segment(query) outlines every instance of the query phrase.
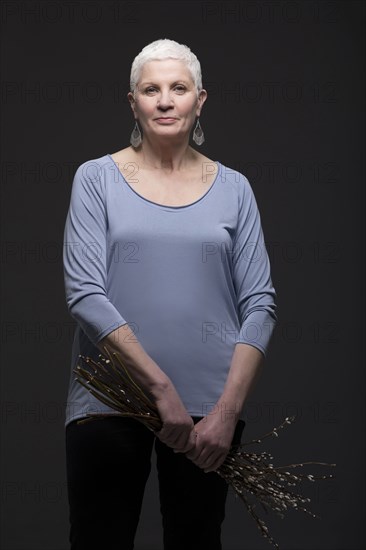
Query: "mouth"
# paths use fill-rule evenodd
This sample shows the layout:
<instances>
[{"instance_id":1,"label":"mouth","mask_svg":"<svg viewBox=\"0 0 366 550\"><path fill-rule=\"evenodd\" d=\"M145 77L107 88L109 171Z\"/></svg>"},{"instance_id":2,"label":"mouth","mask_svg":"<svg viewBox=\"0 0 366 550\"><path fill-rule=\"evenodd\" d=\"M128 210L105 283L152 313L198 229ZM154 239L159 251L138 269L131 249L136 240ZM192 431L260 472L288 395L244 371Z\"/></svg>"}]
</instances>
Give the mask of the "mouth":
<instances>
[{"instance_id":1,"label":"mouth","mask_svg":"<svg viewBox=\"0 0 366 550\"><path fill-rule=\"evenodd\" d=\"M173 125L177 120L176 118L168 117L159 117L161 118L154 119L157 124L162 125Z\"/></svg>"},{"instance_id":2,"label":"mouth","mask_svg":"<svg viewBox=\"0 0 366 550\"><path fill-rule=\"evenodd\" d=\"M177 118L173 117L159 117L153 120L164 120L168 121L177 120Z\"/></svg>"}]
</instances>

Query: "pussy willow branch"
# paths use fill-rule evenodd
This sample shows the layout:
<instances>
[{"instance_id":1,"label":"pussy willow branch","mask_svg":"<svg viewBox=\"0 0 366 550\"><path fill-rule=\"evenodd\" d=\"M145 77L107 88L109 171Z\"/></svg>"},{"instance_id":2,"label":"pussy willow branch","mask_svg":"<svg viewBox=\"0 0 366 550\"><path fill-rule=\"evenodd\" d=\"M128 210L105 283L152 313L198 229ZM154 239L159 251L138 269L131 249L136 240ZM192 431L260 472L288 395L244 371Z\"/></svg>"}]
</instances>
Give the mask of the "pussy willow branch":
<instances>
[{"instance_id":1,"label":"pussy willow branch","mask_svg":"<svg viewBox=\"0 0 366 550\"><path fill-rule=\"evenodd\" d=\"M266 513L268 513L267 506L283 518L284 512L291 508L305 512L315 518L319 517L302 506L311 500L291 491L285 487L295 486L305 479L313 482L317 479L335 478L332 474L318 476L302 473L295 474L285 470L311 465L335 466L335 464L314 461L275 467L270 461L274 458L267 452L256 453L239 450L246 446L262 443L263 439L279 435L277 431L292 423L296 417L285 417L281 425L259 438L236 445L232 445L223 463L216 471L234 490L236 495L242 500L261 533L276 549L280 548L271 536L265 523L254 511L256 505L250 504L245 494L248 493L256 498ZM161 429L163 424L159 416L158 410L153 401L133 379L117 352L112 353L104 346L106 358L100 353L101 360L97 362L91 358L80 355L78 356L93 370L94 374L79 365L74 370L78 382L100 401L118 412L116 413L92 413L86 418L78 421L78 425L97 418L107 418L113 416L131 417L143 423L147 428L155 433Z\"/></svg>"}]
</instances>

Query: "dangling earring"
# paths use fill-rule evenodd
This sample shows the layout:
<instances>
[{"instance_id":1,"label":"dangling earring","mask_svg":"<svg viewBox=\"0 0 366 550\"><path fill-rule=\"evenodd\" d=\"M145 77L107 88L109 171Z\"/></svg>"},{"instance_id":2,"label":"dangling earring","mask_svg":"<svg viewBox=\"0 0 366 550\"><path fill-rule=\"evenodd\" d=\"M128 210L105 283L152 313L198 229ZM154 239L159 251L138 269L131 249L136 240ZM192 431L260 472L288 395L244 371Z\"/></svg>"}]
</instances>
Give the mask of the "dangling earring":
<instances>
[{"instance_id":1,"label":"dangling earring","mask_svg":"<svg viewBox=\"0 0 366 550\"><path fill-rule=\"evenodd\" d=\"M203 131L200 125L199 119L198 117L197 122L195 128L193 132L193 140L196 144L200 146L205 140Z\"/></svg>"},{"instance_id":2,"label":"dangling earring","mask_svg":"<svg viewBox=\"0 0 366 550\"><path fill-rule=\"evenodd\" d=\"M136 148L141 144L142 140L141 133L138 125L136 120L134 129L133 130L131 134L130 141L131 145L135 148Z\"/></svg>"}]
</instances>

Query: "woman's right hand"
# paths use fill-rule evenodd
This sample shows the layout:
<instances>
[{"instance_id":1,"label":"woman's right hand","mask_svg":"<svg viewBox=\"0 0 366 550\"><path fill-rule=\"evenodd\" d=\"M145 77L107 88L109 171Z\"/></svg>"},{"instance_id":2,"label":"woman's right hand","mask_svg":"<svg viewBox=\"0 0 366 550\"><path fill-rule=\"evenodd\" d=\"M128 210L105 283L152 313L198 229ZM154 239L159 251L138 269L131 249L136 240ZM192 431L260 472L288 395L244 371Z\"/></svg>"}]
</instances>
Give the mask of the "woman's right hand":
<instances>
[{"instance_id":1,"label":"woman's right hand","mask_svg":"<svg viewBox=\"0 0 366 550\"><path fill-rule=\"evenodd\" d=\"M195 447L196 443L196 437L194 429L194 424L193 420L186 410L173 384L169 384L168 387L155 398L155 402L163 425L159 432L154 432L157 437L165 444L183 453L187 452Z\"/></svg>"}]
</instances>

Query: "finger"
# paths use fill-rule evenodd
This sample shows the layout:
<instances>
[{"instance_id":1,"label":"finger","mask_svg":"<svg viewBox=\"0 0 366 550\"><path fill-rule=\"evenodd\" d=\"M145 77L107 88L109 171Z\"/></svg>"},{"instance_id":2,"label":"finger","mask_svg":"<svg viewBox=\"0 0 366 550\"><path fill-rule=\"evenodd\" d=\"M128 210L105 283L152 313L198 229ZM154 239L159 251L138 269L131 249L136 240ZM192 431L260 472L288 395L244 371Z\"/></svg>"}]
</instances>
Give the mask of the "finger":
<instances>
[{"instance_id":1,"label":"finger","mask_svg":"<svg viewBox=\"0 0 366 550\"><path fill-rule=\"evenodd\" d=\"M198 433L195 431L189 434L189 438L185 442L185 444L181 446L181 448L177 445L178 448L173 452L178 452L187 453L195 449L196 448L197 440Z\"/></svg>"},{"instance_id":2,"label":"finger","mask_svg":"<svg viewBox=\"0 0 366 550\"><path fill-rule=\"evenodd\" d=\"M190 433L187 443L186 442L185 452L191 451L197 447L198 440L198 436L199 434L195 430Z\"/></svg>"},{"instance_id":3,"label":"finger","mask_svg":"<svg viewBox=\"0 0 366 550\"><path fill-rule=\"evenodd\" d=\"M153 431L153 432L155 436L160 438L165 436L165 430L166 428L164 424L163 423L160 429L161 430L157 430Z\"/></svg>"},{"instance_id":4,"label":"finger","mask_svg":"<svg viewBox=\"0 0 366 550\"><path fill-rule=\"evenodd\" d=\"M205 469L210 469L217 463L220 458L220 457L215 451L208 455L203 453L201 455L196 463L200 468Z\"/></svg>"},{"instance_id":5,"label":"finger","mask_svg":"<svg viewBox=\"0 0 366 550\"><path fill-rule=\"evenodd\" d=\"M200 447L196 446L195 448L185 454L187 457L188 458L195 463L198 461L199 461L203 458L201 456L202 450Z\"/></svg>"},{"instance_id":6,"label":"finger","mask_svg":"<svg viewBox=\"0 0 366 550\"><path fill-rule=\"evenodd\" d=\"M178 438L176 434L174 433L174 429L170 428L167 426L163 426L159 432L155 432L156 437L157 437L164 443L170 446L174 446L175 442Z\"/></svg>"},{"instance_id":7,"label":"finger","mask_svg":"<svg viewBox=\"0 0 366 550\"><path fill-rule=\"evenodd\" d=\"M210 465L209 464L204 467L205 474L213 471L217 471L220 467L224 461L225 457L221 456L220 458L215 461Z\"/></svg>"},{"instance_id":8,"label":"finger","mask_svg":"<svg viewBox=\"0 0 366 550\"><path fill-rule=\"evenodd\" d=\"M202 446L197 446L194 450L186 454L187 457L195 463L198 467L202 468L207 465L207 450L203 448L200 447Z\"/></svg>"},{"instance_id":9,"label":"finger","mask_svg":"<svg viewBox=\"0 0 366 550\"><path fill-rule=\"evenodd\" d=\"M191 431L188 436L189 437L180 438L179 444L178 442L176 446L177 447L177 451L185 453L195 448L196 444L197 432L192 433Z\"/></svg>"},{"instance_id":10,"label":"finger","mask_svg":"<svg viewBox=\"0 0 366 550\"><path fill-rule=\"evenodd\" d=\"M190 438L186 444L184 444L186 441L186 437L182 436L181 432L176 433L176 430L172 429L169 432L167 427L165 433L160 433L156 434L159 439L166 445L171 448L175 452L180 452L184 453L191 450L195 447L195 438L190 437Z\"/></svg>"},{"instance_id":11,"label":"finger","mask_svg":"<svg viewBox=\"0 0 366 550\"><path fill-rule=\"evenodd\" d=\"M182 449L174 449L174 453L178 453L187 454L189 452L193 451L195 448L195 444L191 445L190 445Z\"/></svg>"}]
</instances>

